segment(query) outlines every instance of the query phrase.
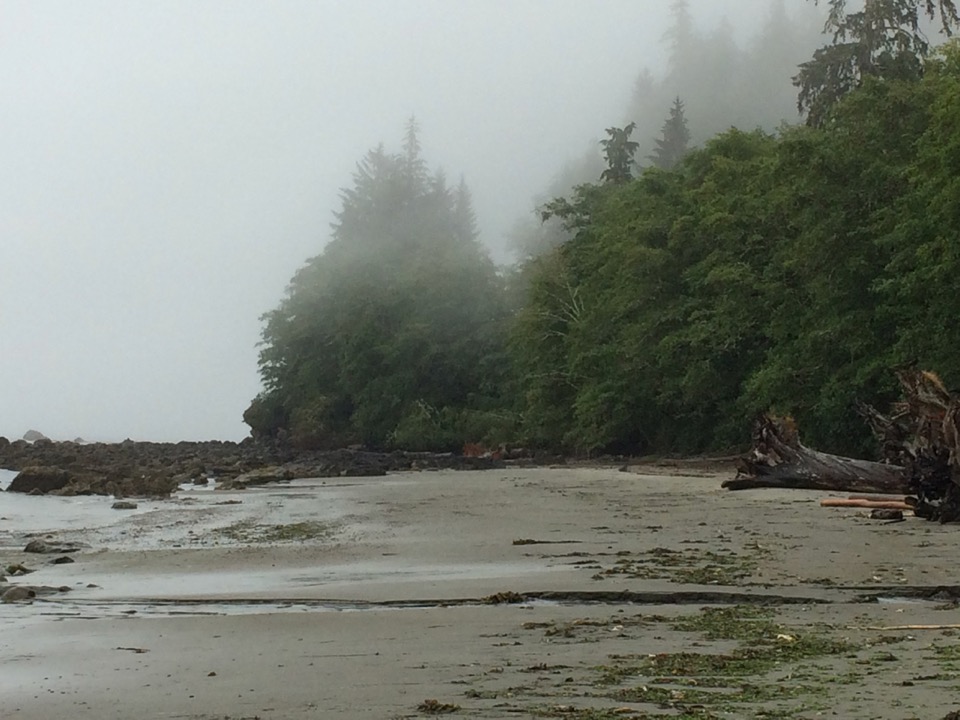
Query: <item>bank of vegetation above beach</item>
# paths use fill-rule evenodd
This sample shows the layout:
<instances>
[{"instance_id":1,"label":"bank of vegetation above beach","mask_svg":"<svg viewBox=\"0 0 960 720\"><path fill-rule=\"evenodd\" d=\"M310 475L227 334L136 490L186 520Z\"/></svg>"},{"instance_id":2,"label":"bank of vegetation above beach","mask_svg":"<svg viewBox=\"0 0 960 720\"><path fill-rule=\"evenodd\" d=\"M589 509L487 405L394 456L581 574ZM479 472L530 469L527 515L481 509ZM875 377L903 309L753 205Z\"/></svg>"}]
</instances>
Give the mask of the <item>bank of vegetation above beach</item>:
<instances>
[{"instance_id":1,"label":"bank of vegetation above beach","mask_svg":"<svg viewBox=\"0 0 960 720\"><path fill-rule=\"evenodd\" d=\"M661 130L648 156L636 123L609 128L601 148L605 160L594 180L540 207L553 241L526 246L522 260L510 268L496 268L479 242L468 187L427 169L413 121L399 154L378 148L361 161L325 248L296 274L281 305L266 315L261 361L264 389L244 415L256 435L288 437L298 445L451 450L467 442L520 445L569 452L697 453L731 448L747 443L752 418L771 409L795 416L811 446L857 456L871 451L868 430L852 411L856 399L883 406L897 393L892 368L913 364L936 370L949 386L960 383L960 298L954 289L960 266L960 44L950 41L932 50L920 28L926 18L945 31L958 26L954 2L869 2L859 13L830 1L831 41L795 71L804 122L765 132L762 117L703 140L690 133L692 103L679 96L662 108ZM675 30L683 31L681 2Z\"/></svg>"}]
</instances>

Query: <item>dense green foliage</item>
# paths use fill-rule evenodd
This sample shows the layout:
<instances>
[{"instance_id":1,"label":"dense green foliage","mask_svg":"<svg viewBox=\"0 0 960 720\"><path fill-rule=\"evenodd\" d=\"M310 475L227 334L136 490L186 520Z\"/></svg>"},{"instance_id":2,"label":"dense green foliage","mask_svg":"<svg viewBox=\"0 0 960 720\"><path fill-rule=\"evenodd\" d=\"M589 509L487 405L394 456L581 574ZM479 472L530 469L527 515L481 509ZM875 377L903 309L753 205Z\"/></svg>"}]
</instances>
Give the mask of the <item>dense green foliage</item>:
<instances>
[{"instance_id":1,"label":"dense green foliage","mask_svg":"<svg viewBox=\"0 0 960 720\"><path fill-rule=\"evenodd\" d=\"M289 433L298 445L320 447L362 443L374 447L459 447L464 435L483 437L496 417L505 365L502 358L503 292L493 264L479 244L468 189L464 183L452 191L441 174L430 176L420 155L415 126L410 125L403 154L391 154L379 148L369 153L358 167L352 188L345 190L330 242L296 274L280 307L267 314L260 363L265 389L244 415L257 434Z\"/></svg>"},{"instance_id":2,"label":"dense green foliage","mask_svg":"<svg viewBox=\"0 0 960 720\"><path fill-rule=\"evenodd\" d=\"M833 107L827 128L787 128L779 136L730 130L691 153L672 173L653 169L628 184L582 186L564 213L574 239L534 262L530 301L513 330L517 365L527 379L523 406L526 431L535 442L580 451L619 448L642 451L687 452L724 448L743 442L753 414L772 408L795 414L809 441L825 449L860 453L868 443L853 407L856 398L882 403L893 392L890 368L913 361L934 369L959 382L957 296L952 287L960 261L957 226L960 191L960 48L950 45L941 59L930 61L923 79L871 80Z\"/></svg>"},{"instance_id":3,"label":"dense green foliage","mask_svg":"<svg viewBox=\"0 0 960 720\"><path fill-rule=\"evenodd\" d=\"M914 46L915 73L862 73L853 84L822 94L816 122L770 132L729 130L688 151L684 106L677 101L660 138L677 150L662 167L636 168L635 124L610 128L601 144L607 167L568 197L556 198L540 207L548 231L516 267L498 272L479 245L467 187L449 188L442 175L427 173L413 125L400 155L376 149L361 162L325 249L296 274L281 305L266 316L261 366L265 389L244 415L257 434L290 434L299 445L454 449L466 442L509 443L581 453L612 451L674 453L727 450L744 444L754 415L769 410L795 415L807 442L824 450L863 455L872 445L854 409L856 399L884 405L895 393L892 368L911 363L935 370L949 383L960 383L960 296L955 289L960 257L960 44L950 42L931 58ZM923 5L884 0L888 9Z\"/></svg>"}]
</instances>

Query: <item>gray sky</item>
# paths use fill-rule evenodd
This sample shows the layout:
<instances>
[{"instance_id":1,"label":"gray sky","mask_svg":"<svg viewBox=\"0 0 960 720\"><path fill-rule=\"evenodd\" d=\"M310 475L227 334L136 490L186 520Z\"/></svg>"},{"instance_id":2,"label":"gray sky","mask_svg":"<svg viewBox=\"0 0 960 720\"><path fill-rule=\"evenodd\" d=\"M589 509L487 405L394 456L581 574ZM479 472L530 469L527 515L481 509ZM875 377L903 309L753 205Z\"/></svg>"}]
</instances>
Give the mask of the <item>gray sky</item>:
<instances>
[{"instance_id":1,"label":"gray sky","mask_svg":"<svg viewBox=\"0 0 960 720\"><path fill-rule=\"evenodd\" d=\"M418 116L426 158L455 180L463 172L472 190L485 242L498 249L514 219L527 211L564 160L621 118L635 75L643 66L661 67L670 0L516 0L268 1L0 0L0 338L0 434L14 439L33 427L57 439L240 439L248 433L240 415L259 388L256 363L261 313L276 306L292 273L325 243L339 188L349 184L356 161L380 140L397 149L408 116ZM692 0L697 20L712 27L722 15L753 29L766 12L771 0Z\"/></svg>"}]
</instances>

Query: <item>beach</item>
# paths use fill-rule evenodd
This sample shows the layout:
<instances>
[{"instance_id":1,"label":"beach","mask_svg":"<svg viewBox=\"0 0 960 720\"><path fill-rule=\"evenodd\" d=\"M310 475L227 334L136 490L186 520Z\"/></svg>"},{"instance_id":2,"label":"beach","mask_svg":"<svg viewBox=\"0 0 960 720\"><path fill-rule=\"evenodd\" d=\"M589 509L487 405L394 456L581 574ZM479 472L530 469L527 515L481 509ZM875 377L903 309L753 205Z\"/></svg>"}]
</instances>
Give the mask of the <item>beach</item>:
<instances>
[{"instance_id":1,"label":"beach","mask_svg":"<svg viewBox=\"0 0 960 720\"><path fill-rule=\"evenodd\" d=\"M5 717L238 719L476 717L642 718L663 716L746 717L939 718L959 708L960 638L952 557L958 530L909 517L894 523L871 520L868 511L819 507L820 492L780 490L724 491L719 484L733 472L637 465L625 469L577 467L400 473L374 478L300 480L237 491L186 487L169 500L140 500L135 510L111 510L111 498L0 496L0 557L5 565L21 564L36 572L7 579L11 584L70 589L38 595L31 603L0 603L0 689ZM27 542L37 538L79 545L71 563L52 564L54 557L22 552Z\"/></svg>"}]
</instances>

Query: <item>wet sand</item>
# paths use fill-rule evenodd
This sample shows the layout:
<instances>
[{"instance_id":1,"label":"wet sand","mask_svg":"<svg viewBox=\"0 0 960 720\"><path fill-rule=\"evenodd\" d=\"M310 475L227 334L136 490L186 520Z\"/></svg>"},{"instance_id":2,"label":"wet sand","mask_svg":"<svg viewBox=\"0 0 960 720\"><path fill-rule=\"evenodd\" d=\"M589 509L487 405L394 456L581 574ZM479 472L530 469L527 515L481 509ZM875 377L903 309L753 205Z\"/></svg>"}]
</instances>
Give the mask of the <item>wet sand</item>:
<instances>
[{"instance_id":1,"label":"wet sand","mask_svg":"<svg viewBox=\"0 0 960 720\"><path fill-rule=\"evenodd\" d=\"M382 478L304 481L237 492L189 491L170 501L142 502L135 512L112 511L106 498L67 499L0 496L0 559L38 570L13 582L74 588L29 604L0 604L0 692L4 718L369 718L428 717L458 707L451 717L669 717L698 708L703 717L939 718L960 707L960 636L946 625L960 624L960 612L948 594L923 590L956 584L952 560L959 530L912 519L892 524L870 520L864 511L819 508L820 492L764 490L731 493L719 489L722 473L690 476L569 468L405 474ZM795 658L714 684L736 699L715 704L688 689L703 676L650 673L647 663L657 653L736 654L738 641L684 628L677 618L703 618L705 606L727 610L748 620L757 606L780 628L768 642L790 644L806 638L844 642L844 650ZM21 553L32 532L89 544L69 565L50 565L48 557ZM751 686L788 689L745 696L738 688ZM923 624L940 629L874 629Z\"/></svg>"}]
</instances>

